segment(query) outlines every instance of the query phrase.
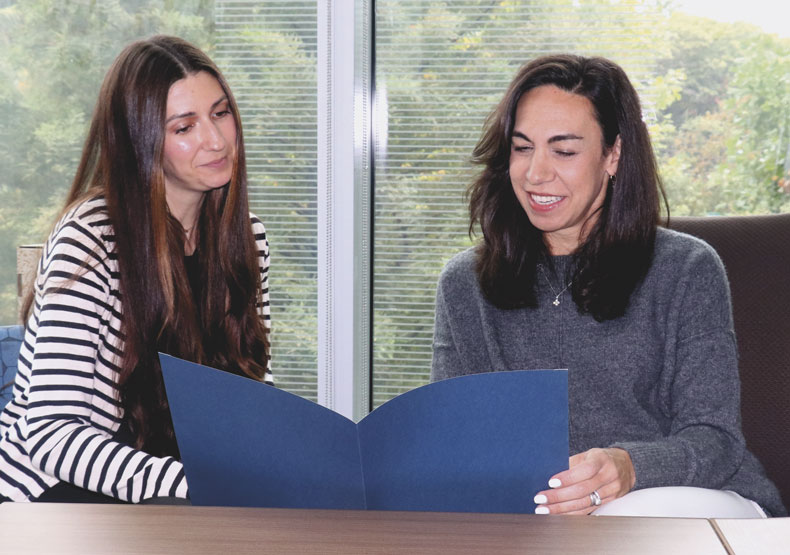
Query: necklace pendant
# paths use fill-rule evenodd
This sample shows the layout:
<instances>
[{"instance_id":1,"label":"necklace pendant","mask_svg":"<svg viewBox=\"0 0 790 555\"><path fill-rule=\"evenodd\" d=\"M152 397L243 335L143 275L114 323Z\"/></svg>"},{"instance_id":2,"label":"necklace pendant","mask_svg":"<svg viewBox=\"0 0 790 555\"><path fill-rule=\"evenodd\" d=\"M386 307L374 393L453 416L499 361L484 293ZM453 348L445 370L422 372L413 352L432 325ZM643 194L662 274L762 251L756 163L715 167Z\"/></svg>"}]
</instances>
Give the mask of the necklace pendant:
<instances>
[{"instance_id":1,"label":"necklace pendant","mask_svg":"<svg viewBox=\"0 0 790 555\"><path fill-rule=\"evenodd\" d=\"M569 281L562 289L559 293L556 292L551 283L546 272L541 264L536 265L541 271L550 289L552 294L555 294L555 299L551 302L555 306L559 306L560 302L559 297L573 284L573 280Z\"/></svg>"}]
</instances>

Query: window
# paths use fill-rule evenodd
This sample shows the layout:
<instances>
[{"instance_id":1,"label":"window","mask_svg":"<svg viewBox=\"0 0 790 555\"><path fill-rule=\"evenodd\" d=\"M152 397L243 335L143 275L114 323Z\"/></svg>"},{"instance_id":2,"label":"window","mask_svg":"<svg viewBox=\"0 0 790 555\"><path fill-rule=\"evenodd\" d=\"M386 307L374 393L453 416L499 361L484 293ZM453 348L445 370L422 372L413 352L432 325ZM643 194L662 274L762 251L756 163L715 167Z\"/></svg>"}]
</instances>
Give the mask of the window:
<instances>
[{"instance_id":1,"label":"window","mask_svg":"<svg viewBox=\"0 0 790 555\"><path fill-rule=\"evenodd\" d=\"M467 233L468 213L463 194L475 171L468 161L486 115L498 102L518 67L530 58L553 51L610 57L624 68L640 93L667 191L672 215L768 213L790 210L790 41L745 25L724 24L668 10L665 3L645 1L479 1L428 2L417 0L377 0L375 15L376 88L378 128L375 167L373 358L373 405L426 382L430 365L435 285L443 264L453 255L472 244Z\"/></svg>"},{"instance_id":2,"label":"window","mask_svg":"<svg viewBox=\"0 0 790 555\"><path fill-rule=\"evenodd\" d=\"M242 117L248 168L250 207L266 224L271 250L270 292L273 328L272 339L272 366L278 386L315 400L317 388L318 279L317 174L318 151L317 102L317 5L315 1L248 2L217 0L215 10L214 59L225 75L237 99Z\"/></svg>"},{"instance_id":3,"label":"window","mask_svg":"<svg viewBox=\"0 0 790 555\"><path fill-rule=\"evenodd\" d=\"M252 209L265 222L272 243L273 367L281 387L334 407L332 399L354 389L353 401L339 410L357 416L397 394L427 381L430 362L435 282L446 259L470 245L464 192L475 171L468 160L485 118L522 62L541 53L564 51L609 56L625 68L641 94L673 215L790 212L790 38L741 23L723 23L683 13L674 3L651 0L360 0L351 3L326 0L122 0L118 2L35 0L0 0L0 168L0 324L14 323L17 309L16 247L44 240L71 180L99 85L108 65L127 41L156 33L178 34L208 50L223 70L240 102L247 149ZM776 8L754 2L749 10L773 14ZM372 371L372 397L368 397L368 370Z\"/></svg>"},{"instance_id":4,"label":"window","mask_svg":"<svg viewBox=\"0 0 790 555\"><path fill-rule=\"evenodd\" d=\"M598 3L581 8L571 2L482 2L478 0L460 0L450 3L413 0L377 0L376 5L376 100L385 106L376 115L386 119L386 132L376 136L374 250L374 343L373 358L374 402L376 406L397 394L426 382L430 365L435 285L441 268L450 257L472 244L468 235L468 212L463 195L476 170L468 162L486 116L501 98L517 69L528 59L549 52L595 53L615 59L650 90L651 60L645 55L651 38L645 31L655 13L637 10L628 2L611 6Z\"/></svg>"},{"instance_id":5,"label":"window","mask_svg":"<svg viewBox=\"0 0 790 555\"><path fill-rule=\"evenodd\" d=\"M0 321L3 325L17 322L18 298L16 269L16 249L18 245L43 242L52 226L76 170L82 144L104 74L122 46L138 37L161 33L177 34L211 51L213 42L213 3L205 0L185 0L177 3L160 0L109 2L37 0L26 1L0 0L0 164Z\"/></svg>"}]
</instances>

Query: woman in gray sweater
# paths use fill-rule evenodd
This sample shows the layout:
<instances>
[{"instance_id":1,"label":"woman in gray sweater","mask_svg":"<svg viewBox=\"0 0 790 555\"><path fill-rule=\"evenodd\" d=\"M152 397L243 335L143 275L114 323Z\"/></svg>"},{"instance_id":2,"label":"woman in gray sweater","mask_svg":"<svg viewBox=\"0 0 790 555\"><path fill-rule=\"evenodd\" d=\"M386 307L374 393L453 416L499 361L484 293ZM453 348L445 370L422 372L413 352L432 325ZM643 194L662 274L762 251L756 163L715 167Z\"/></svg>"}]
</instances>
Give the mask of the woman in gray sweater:
<instances>
[{"instance_id":1,"label":"woman in gray sweater","mask_svg":"<svg viewBox=\"0 0 790 555\"><path fill-rule=\"evenodd\" d=\"M637 94L620 67L606 59L551 55L531 61L521 69L489 119L473 157L484 169L470 188L471 231L480 224L483 239L478 246L454 257L443 271L438 284L432 380L472 373L533 368L567 368L569 372L569 470L558 469L545 490L535 494L536 512L544 514L587 514L612 501L622 506L629 492L667 486L692 486L699 489L671 490L670 503L683 504L678 495L711 496L716 507L728 504L776 516L786 514L777 491L747 448L740 428L737 356L727 278L714 249L694 238L658 227L661 189L656 164ZM682 513L671 508L658 511L667 515Z\"/></svg>"}]
</instances>

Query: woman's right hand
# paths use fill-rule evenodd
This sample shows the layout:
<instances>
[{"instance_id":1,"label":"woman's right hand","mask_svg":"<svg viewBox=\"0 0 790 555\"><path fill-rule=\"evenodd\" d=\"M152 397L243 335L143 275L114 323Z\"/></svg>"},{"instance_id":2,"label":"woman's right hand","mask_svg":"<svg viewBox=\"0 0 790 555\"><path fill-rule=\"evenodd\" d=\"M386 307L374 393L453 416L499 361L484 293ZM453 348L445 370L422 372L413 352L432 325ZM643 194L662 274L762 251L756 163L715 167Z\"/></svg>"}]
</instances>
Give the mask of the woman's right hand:
<instances>
[{"instance_id":1,"label":"woman's right hand","mask_svg":"<svg viewBox=\"0 0 790 555\"><path fill-rule=\"evenodd\" d=\"M635 483L635 472L628 452L618 448L603 449L595 448L572 456L569 460L569 469L553 476L548 482L552 489L541 491L535 496L536 514L588 514L598 507L594 502L594 491L600 497L601 505L624 495L632 489Z\"/></svg>"}]
</instances>

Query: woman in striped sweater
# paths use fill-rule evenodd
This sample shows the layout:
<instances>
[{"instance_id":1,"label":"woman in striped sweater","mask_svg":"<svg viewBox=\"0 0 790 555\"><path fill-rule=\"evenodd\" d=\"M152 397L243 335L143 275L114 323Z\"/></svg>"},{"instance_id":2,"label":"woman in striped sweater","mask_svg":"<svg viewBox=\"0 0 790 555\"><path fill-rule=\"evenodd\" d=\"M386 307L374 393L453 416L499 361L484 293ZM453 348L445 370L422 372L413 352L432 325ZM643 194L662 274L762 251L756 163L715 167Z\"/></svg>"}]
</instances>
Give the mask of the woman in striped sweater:
<instances>
[{"instance_id":1,"label":"woman in striped sweater","mask_svg":"<svg viewBox=\"0 0 790 555\"><path fill-rule=\"evenodd\" d=\"M115 501L137 502L160 497L188 498L188 490L174 435L157 355L161 351L260 380L269 380L268 245L262 223L248 212L245 158L238 108L228 85L213 62L202 51L178 38L160 36L131 44L119 55L104 80L78 169L61 218L46 243L34 289L25 310L27 325L12 400L0 416L0 500Z\"/></svg>"}]
</instances>

